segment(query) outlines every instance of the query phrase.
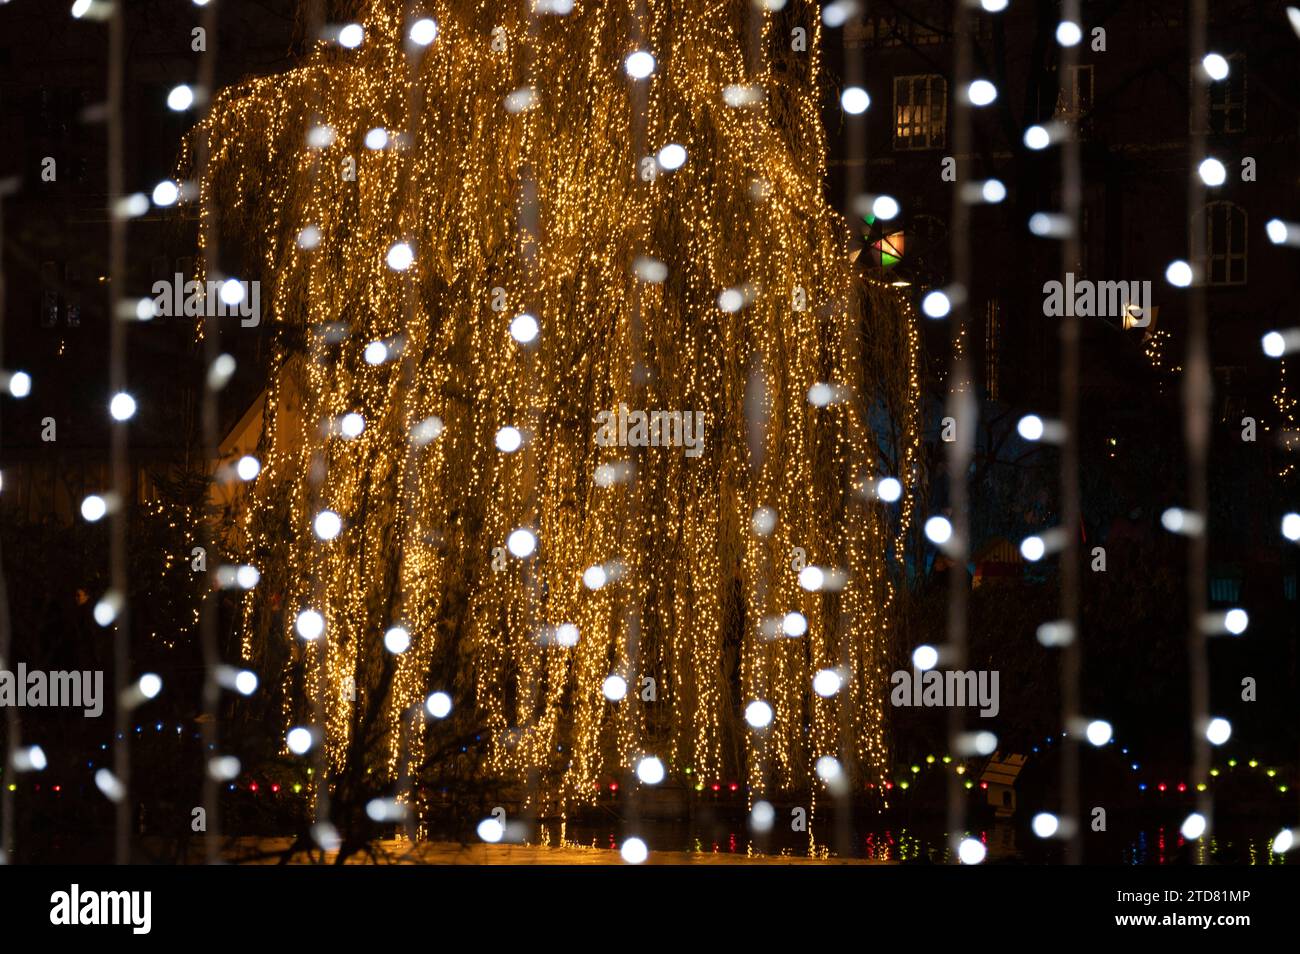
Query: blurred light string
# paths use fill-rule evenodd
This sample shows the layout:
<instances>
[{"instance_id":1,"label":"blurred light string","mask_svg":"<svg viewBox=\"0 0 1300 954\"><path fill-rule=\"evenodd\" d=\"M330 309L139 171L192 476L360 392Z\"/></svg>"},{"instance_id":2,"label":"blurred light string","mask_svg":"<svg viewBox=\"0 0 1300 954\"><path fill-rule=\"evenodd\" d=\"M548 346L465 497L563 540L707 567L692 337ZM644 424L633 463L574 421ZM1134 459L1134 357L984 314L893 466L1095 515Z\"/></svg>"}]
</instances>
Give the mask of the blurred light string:
<instances>
[{"instance_id":1,"label":"blurred light string","mask_svg":"<svg viewBox=\"0 0 1300 954\"><path fill-rule=\"evenodd\" d=\"M219 595L208 560L216 557L217 543L214 519L209 519L206 512L212 485L222 479L217 393L225 377L214 373L220 351L221 319L201 322L204 358L201 413L202 467L212 469L199 504L200 533L205 555L204 572L201 579L200 640L203 665L202 699L203 722L202 735L203 800L205 815L205 855L207 864L220 863L220 810L217 773L213 769L219 737L217 722L220 691L218 668L220 664L217 627ZM202 108L210 110L215 88L215 68L218 53L217 0L211 0L202 8L201 25L205 38L205 48L200 54L197 97ZM204 282L220 277L218 209L199 204L199 239L203 260ZM196 160L200 182L205 178L214 134L210 128L199 131L196 138Z\"/></svg>"},{"instance_id":2,"label":"blurred light string","mask_svg":"<svg viewBox=\"0 0 1300 954\"><path fill-rule=\"evenodd\" d=\"M1190 782L1197 788L1197 810L1204 820L1206 833L1212 829L1212 797L1209 790L1210 744L1206 734L1209 721L1209 682L1206 616L1208 581L1208 462L1212 384L1209 362L1207 303L1205 298L1207 226L1203 182L1197 170L1205 152L1208 117L1208 78L1203 66L1207 42L1207 0L1191 0L1189 21L1191 138L1188 184L1188 219L1192 281L1188 297L1189 333L1183 393L1188 474L1188 502L1191 512L1199 518L1198 527L1188 535L1188 650L1193 761ZM1197 850L1197 863L1204 862L1204 849Z\"/></svg>"},{"instance_id":3,"label":"blurred light string","mask_svg":"<svg viewBox=\"0 0 1300 954\"><path fill-rule=\"evenodd\" d=\"M110 514L110 590L119 605L113 621L115 724L112 772L119 786L115 800L115 859L118 864L130 863L131 809L129 734L127 693L130 658L130 607L127 572L127 524L132 497L128 454L128 420L110 416L111 483L115 499ZM127 391L126 337L127 326L117 306L123 295L126 279L126 214L122 204L124 192L123 153L123 81L125 54L125 0L113 0L109 17L108 108L108 197L110 237L107 315L110 328L110 394L117 395Z\"/></svg>"},{"instance_id":4,"label":"blurred light string","mask_svg":"<svg viewBox=\"0 0 1300 954\"><path fill-rule=\"evenodd\" d=\"M966 576L970 530L968 474L978 411L971 393L970 366L965 345L971 253L969 229L970 207L957 187L953 189L950 226L952 307L949 315L952 351L946 412L955 422L955 439L948 444L947 462L951 515L951 537L944 551L950 563L947 623L947 645L940 657L950 670L965 670L967 655L967 618L969 594ZM971 107L967 93L972 77L972 43L969 11L965 2L953 3L954 73L956 88L952 109L953 154L961 161L970 161ZM956 863L966 828L966 797L960 778L954 773L948 776L947 807L947 829L952 859ZM963 707L948 707L948 749L955 756L965 753L965 716Z\"/></svg>"},{"instance_id":5,"label":"blurred light string","mask_svg":"<svg viewBox=\"0 0 1300 954\"><path fill-rule=\"evenodd\" d=\"M1078 431L1080 374L1080 318L1065 318L1060 321L1060 413L1065 432L1060 453L1062 551L1059 558L1061 617L1071 635L1062 650L1060 675L1063 740L1060 779L1066 863L1080 864L1081 838L1079 826L1079 763L1078 738L1084 730L1079 712L1081 660L1079 539L1081 520ZM1059 43L1058 95L1069 115L1062 133L1064 140L1061 158L1063 213L1067 222L1062 244L1062 272L1077 272L1081 269L1080 220L1081 190L1080 153L1080 124L1082 120L1076 73L1079 43ZM1079 0L1063 0L1061 21L1079 25Z\"/></svg>"},{"instance_id":6,"label":"blurred light string","mask_svg":"<svg viewBox=\"0 0 1300 954\"><path fill-rule=\"evenodd\" d=\"M20 744L20 727L17 706L9 705L5 707L5 759L0 765L0 865L12 863L15 857L14 820L16 783L11 781L17 770L16 754ZM11 665L12 623L3 563L3 539L0 535L0 670L9 670ZM13 180L0 180L0 374L8 375L4 362L5 328L7 291L4 261L4 200L13 184ZM3 491L3 468L0 460L0 492Z\"/></svg>"}]
</instances>

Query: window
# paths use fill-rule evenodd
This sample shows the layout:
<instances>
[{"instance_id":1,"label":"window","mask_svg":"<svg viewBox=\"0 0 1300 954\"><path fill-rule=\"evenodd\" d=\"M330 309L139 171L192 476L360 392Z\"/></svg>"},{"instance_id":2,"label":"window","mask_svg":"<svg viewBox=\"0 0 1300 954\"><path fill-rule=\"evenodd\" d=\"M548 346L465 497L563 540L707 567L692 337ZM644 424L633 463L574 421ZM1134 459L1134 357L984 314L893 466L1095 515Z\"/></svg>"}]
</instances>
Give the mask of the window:
<instances>
[{"instance_id":1,"label":"window","mask_svg":"<svg viewBox=\"0 0 1300 954\"><path fill-rule=\"evenodd\" d=\"M995 400L999 398L1000 371L999 364L1000 340L1000 323L999 302L994 299L987 302L985 317L985 380L988 399Z\"/></svg>"},{"instance_id":2,"label":"window","mask_svg":"<svg viewBox=\"0 0 1300 954\"><path fill-rule=\"evenodd\" d=\"M1086 118L1093 105L1094 81L1092 65L1079 65L1069 69L1062 78L1054 111L1055 117L1065 123L1077 124L1081 118Z\"/></svg>"},{"instance_id":3,"label":"window","mask_svg":"<svg viewBox=\"0 0 1300 954\"><path fill-rule=\"evenodd\" d=\"M1245 130L1246 92L1246 60L1243 54L1237 53L1228 56L1229 74L1224 80L1208 83L1207 132L1217 134L1239 133Z\"/></svg>"},{"instance_id":4,"label":"window","mask_svg":"<svg viewBox=\"0 0 1300 954\"><path fill-rule=\"evenodd\" d=\"M58 277L58 265L50 260L42 263L40 271L41 283L41 294L39 312L40 323L42 327L51 328L58 324L59 312Z\"/></svg>"},{"instance_id":5,"label":"window","mask_svg":"<svg viewBox=\"0 0 1300 954\"><path fill-rule=\"evenodd\" d=\"M1208 285L1241 285L1247 282L1247 214L1241 207L1226 201L1208 203L1205 210L1207 259L1205 270Z\"/></svg>"},{"instance_id":6,"label":"window","mask_svg":"<svg viewBox=\"0 0 1300 954\"><path fill-rule=\"evenodd\" d=\"M894 101L895 123L894 146L895 150L921 150L942 148L945 144L946 120L946 82L942 76L931 74L927 75L899 76L894 78Z\"/></svg>"},{"instance_id":7,"label":"window","mask_svg":"<svg viewBox=\"0 0 1300 954\"><path fill-rule=\"evenodd\" d=\"M942 5L922 4L919 14L910 15L877 13L873 15L852 18L845 26L845 39L848 46L855 48L882 46L924 46L944 43L948 38L949 14Z\"/></svg>"}]
</instances>

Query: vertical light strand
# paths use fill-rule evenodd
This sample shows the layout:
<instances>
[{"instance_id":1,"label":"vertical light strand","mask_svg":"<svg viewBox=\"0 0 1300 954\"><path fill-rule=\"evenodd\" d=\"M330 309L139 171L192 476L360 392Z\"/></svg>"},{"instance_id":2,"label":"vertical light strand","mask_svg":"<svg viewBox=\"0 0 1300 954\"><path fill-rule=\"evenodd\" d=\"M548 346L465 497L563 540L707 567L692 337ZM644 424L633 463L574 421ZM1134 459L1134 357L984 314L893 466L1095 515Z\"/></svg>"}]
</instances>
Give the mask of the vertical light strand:
<instances>
[{"instance_id":1,"label":"vertical light strand","mask_svg":"<svg viewBox=\"0 0 1300 954\"><path fill-rule=\"evenodd\" d=\"M831 786L836 813L835 834L837 853L846 858L852 851L851 814L852 781L856 776L856 753L851 730L850 693L843 687L836 700L840 767L840 775ZM868 397L858 389L862 367L861 326L851 298L861 293L857 287L842 288L843 299L838 306L841 335L847 336L844 359L850 378L842 384L853 391L846 417L849 429L870 427L866 409ZM856 229L858 203L865 200L867 111L847 116L846 214L851 237ZM827 659L835 658L841 672L859 678L851 651L853 605L843 592L839 597L840 610L835 626L836 643L833 658L828 644ZM854 3L851 14L840 29L846 88L862 88L864 69L860 51L852 47L850 34L862 21L863 11ZM867 469L858 452L864 447L859 434L858 439L850 438L845 470L840 476L849 495L846 502L853 524L863 519L862 502L853 489ZM856 526L840 536L838 554L840 566L850 573L855 569L852 551L857 537ZM853 580L854 587L869 587L868 579L860 578ZM812 706L819 705L816 692L809 696ZM813 658L810 670L815 674L818 670L818 661ZM871 250L864 248L862 254L869 257Z\"/></svg>"},{"instance_id":2,"label":"vertical light strand","mask_svg":"<svg viewBox=\"0 0 1300 954\"><path fill-rule=\"evenodd\" d=\"M1209 512L1207 467L1210 435L1211 388L1205 283L1207 221L1203 218L1204 186L1197 169L1204 155L1208 120L1207 75L1202 65L1207 45L1207 0L1191 0L1189 21L1191 133L1188 182L1189 252L1192 276L1188 300L1188 340L1183 387L1189 509L1197 518L1197 527L1188 537L1187 574L1189 693L1191 716L1192 769L1190 782L1197 790L1197 809L1204 819L1207 834L1212 828L1212 799L1209 791L1210 749L1206 732L1209 719L1209 679L1206 623ZM1198 864L1205 854L1197 851Z\"/></svg>"},{"instance_id":3,"label":"vertical light strand","mask_svg":"<svg viewBox=\"0 0 1300 954\"><path fill-rule=\"evenodd\" d=\"M112 770L119 787L116 793L114 857L117 864L127 864L130 860L131 799L128 706L125 698L130 657L130 606L127 585L127 522L132 496L130 492L131 477L128 466L127 421L110 418L110 468L115 503L110 516L110 589L120 603L113 623L115 724ZM121 204L123 196L123 83L125 48L125 0L113 0L109 21L107 137L108 141L109 275L106 316L110 327L110 393L115 395L126 390L126 326L116 306L126 281L126 216Z\"/></svg>"},{"instance_id":4,"label":"vertical light strand","mask_svg":"<svg viewBox=\"0 0 1300 954\"><path fill-rule=\"evenodd\" d=\"M770 606L769 595L773 571L770 546L754 525L765 489L763 474L770 426L767 358L759 342L755 342L743 360L749 371L745 401L751 510L743 532L747 533L746 565L753 575L748 603L758 611L747 614L745 622L751 634L742 637L742 646L748 642L755 648L748 653L742 652L742 665L747 671L742 676L742 705L748 705L747 699L770 702L767 658L769 642L777 637L767 632ZM745 19L745 44L746 80L752 87L765 77L766 65L763 47L765 19L759 0L748 0ZM748 765L743 766L746 778L746 806L752 820L754 793L766 797L769 784L767 751L769 731L755 729L751 734L752 742L748 750ZM771 824L766 820L754 830L760 851L766 851ZM776 289L776 295L781 296L785 289ZM749 175L759 170L747 169Z\"/></svg>"},{"instance_id":5,"label":"vertical light strand","mask_svg":"<svg viewBox=\"0 0 1300 954\"><path fill-rule=\"evenodd\" d=\"M539 295L537 258L542 242L538 221L540 196L536 181L536 168L528 152L539 132L525 132L519 155L516 221L518 268L521 304L526 312L533 313ZM548 465L538 459L537 444L546 426L547 395L537 392L548 385L540 351L549 345L550 314L543 311L534 318L544 325L540 334L545 335L536 352L524 353L521 363L534 379L523 384L530 432L523 448L526 498L521 501L526 522L535 521L536 532L543 533L543 508L536 476ZM538 699L546 650L538 629L541 580L534 569L539 558L552 565L551 554L547 552L522 562L521 571L527 596L522 611L523 638L518 644L535 657L533 673L527 680L526 703L520 710L520 736L535 735L527 744L550 750L549 739L544 729L545 712L539 715ZM533 62L540 57L533 48L539 44L537 19L533 0L524 0L524 37L519 58L521 85L536 92ZM538 813L540 767L534 762L526 767L525 787L527 792L523 823L527 832L533 831ZM531 110L526 110L522 120L527 128ZM549 549L550 540L542 539L538 546Z\"/></svg>"},{"instance_id":6,"label":"vertical light strand","mask_svg":"<svg viewBox=\"0 0 1300 954\"><path fill-rule=\"evenodd\" d=\"M322 570L329 560L313 553L310 558L313 565L310 587L313 591L312 605L325 620L323 632L303 650L308 659L315 657L315 691L311 693L313 724L318 735L313 741L312 757L314 778L312 805L313 834L317 843L326 852L335 838L332 826L328 777L330 727L324 695L330 690L328 667L329 642L333 637L331 618L343 611L337 606L332 614L325 600L326 594ZM309 494L312 504L306 515L309 520L315 518L327 472L329 453L325 450L312 456L308 470ZM310 51L320 44L323 28L323 0L313 0L308 14L306 42ZM310 117L302 142L321 122L320 98L317 85L313 84ZM320 165L319 151L313 151L308 178L314 200ZM318 409L321 403L304 400L304 408ZM319 329L307 328L309 336L314 333L321 339ZM309 356L309 363L319 359Z\"/></svg>"},{"instance_id":7,"label":"vertical light strand","mask_svg":"<svg viewBox=\"0 0 1300 954\"><path fill-rule=\"evenodd\" d=\"M1081 662L1079 538L1081 519L1078 424L1079 400L1079 318L1065 317L1060 322L1060 413L1065 432L1061 450L1061 529L1064 535L1059 564L1061 615L1070 637L1062 652L1060 674L1062 737L1060 778L1066 863L1080 864L1081 835L1078 823L1079 801L1079 736L1083 731L1079 714ZM1076 110L1072 121L1065 124L1061 161L1063 213L1067 221L1062 248L1062 271L1078 273L1081 262L1080 227L1081 186L1079 132L1081 118ZM1061 95L1072 96L1079 43L1062 44L1058 69L1058 82ZM1062 21L1079 25L1079 0L1063 0ZM1074 100L1066 100L1068 109Z\"/></svg>"},{"instance_id":8,"label":"vertical light strand","mask_svg":"<svg viewBox=\"0 0 1300 954\"><path fill-rule=\"evenodd\" d=\"M628 710L619 713L640 739L644 739L644 715L640 710L641 697L639 673L642 589L646 582L642 547L629 547L624 562L627 574L622 582L625 645L624 650L629 691L621 705ZM623 280L631 284L628 331L629 379L626 385L631 409L645 409L643 398L651 393L644 340L642 283L625 275ZM634 536L639 542L644 536L642 498L649 477L644 446L631 447L633 461L630 479L625 486L622 542L626 547ZM653 73L642 81L631 79L630 104L631 154L638 163L646 151L650 84L655 80ZM627 753L633 757L622 766L627 797L624 822L627 837L639 836L640 819L634 759L638 756L631 747ZM644 49L647 13L646 0L631 0L629 33L634 50ZM645 202L647 189L641 177L634 172L633 195Z\"/></svg>"},{"instance_id":9,"label":"vertical light strand","mask_svg":"<svg viewBox=\"0 0 1300 954\"><path fill-rule=\"evenodd\" d=\"M866 154L867 112L856 115L849 114L846 119L847 152L845 189L846 193L845 213L851 223L856 224L855 200L862 194L866 183ZM851 14L841 28L841 46L844 64L845 88L862 88L864 71L860 51L854 50L850 44L850 25L860 25L864 14L857 4L853 2Z\"/></svg>"},{"instance_id":10,"label":"vertical light strand","mask_svg":"<svg viewBox=\"0 0 1300 954\"><path fill-rule=\"evenodd\" d=\"M416 512L419 461L418 444L412 437L420 415L416 362L426 342L415 334L417 324L417 264L402 272L402 352L399 373L400 410L391 421L397 446L403 448L399 469L398 530L392 578L396 593L387 603L393 618L380 621L386 633L389 626L411 627L411 644L432 642L436 634L414 624L419 615L407 588L408 550L420 524ZM409 702L403 670L428 656L426 647L410 645L402 652L383 656L383 669L393 668L386 713L380 713L396 737L396 745L389 739L390 769L396 762L396 807L410 851L418 835L417 810L414 804L414 765L418 765L424 754L423 738L415 736L417 728L425 724L420 702ZM419 17L419 5L413 3L397 14L396 23L367 23L369 27L391 30L404 47L407 78L403 132L396 144L400 172L398 209L408 210L416 171L423 87L419 82L426 47L412 41L407 32ZM356 633L358 666L354 680L360 675L360 662L366 651L363 643L378 636L364 626ZM418 211L415 223L397 222L399 237L413 237L419 230ZM366 36L366 42L381 42L378 37ZM417 257L423 249L416 241Z\"/></svg>"},{"instance_id":11,"label":"vertical light strand","mask_svg":"<svg viewBox=\"0 0 1300 954\"><path fill-rule=\"evenodd\" d=\"M958 188L953 190L950 228L952 284L950 324L952 351L946 412L956 423L955 440L949 443L947 457L952 531L946 552L950 565L946 647L942 657L952 670L964 670L967 656L967 608L969 596L966 569L970 530L967 479L977 411L970 392L969 362L964 340L968 312L967 295L970 268L969 207ZM953 154L961 159L970 156L971 126L970 105L967 92L971 80L972 48L967 0L959 0L953 5L954 79L956 90L952 109ZM956 862L965 829L965 792L957 772L949 772L947 776L947 829L952 859ZM948 748L955 758L964 752L965 709L953 706L948 709Z\"/></svg>"},{"instance_id":12,"label":"vertical light strand","mask_svg":"<svg viewBox=\"0 0 1300 954\"><path fill-rule=\"evenodd\" d=\"M14 771L16 753L20 743L20 726L16 706L9 705L5 707L5 760L0 765L0 815L0 866L14 862L14 810L16 800L10 786L8 773ZM0 670L9 670L12 633L6 579L4 574L2 545L0 548ZM4 199L11 181L0 181L0 373L4 373L4 355L6 307L6 278L4 264ZM0 483L4 479L0 468Z\"/></svg>"},{"instance_id":13,"label":"vertical light strand","mask_svg":"<svg viewBox=\"0 0 1300 954\"><path fill-rule=\"evenodd\" d=\"M213 587L211 573L205 565L200 596L200 639L203 664L202 699L202 795L206 821L205 854L207 864L220 864L220 829L218 783L211 764L219 739L217 720L220 687L217 676L220 663L218 641L218 590ZM201 412L202 466L214 468L214 472L204 484L204 505L208 499L210 481L215 481L220 473L217 394L222 378L213 373L220 351L221 324L218 319L203 324L204 375ZM215 66L217 59L217 0L210 0L203 8L201 23L206 39L206 48L201 54L198 73L198 98L210 110L215 84ZM200 205L199 222L205 282L212 280L219 270L219 230L216 207L208 208ZM195 147L199 182L205 181L214 130L208 127L198 129ZM205 554L213 554L217 543L214 523L201 514L200 531Z\"/></svg>"}]
</instances>

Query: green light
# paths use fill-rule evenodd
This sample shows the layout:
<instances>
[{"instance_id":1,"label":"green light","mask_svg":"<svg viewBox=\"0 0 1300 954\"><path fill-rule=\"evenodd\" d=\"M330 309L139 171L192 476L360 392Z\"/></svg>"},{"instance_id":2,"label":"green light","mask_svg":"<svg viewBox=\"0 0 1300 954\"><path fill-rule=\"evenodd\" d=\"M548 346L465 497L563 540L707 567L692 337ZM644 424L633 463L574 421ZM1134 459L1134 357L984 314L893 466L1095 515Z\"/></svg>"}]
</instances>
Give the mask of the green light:
<instances>
[{"instance_id":1,"label":"green light","mask_svg":"<svg viewBox=\"0 0 1300 954\"><path fill-rule=\"evenodd\" d=\"M1257 760L1251 759L1248 763L1249 767L1256 768L1259 764Z\"/></svg>"},{"instance_id":2,"label":"green light","mask_svg":"<svg viewBox=\"0 0 1300 954\"><path fill-rule=\"evenodd\" d=\"M909 787L910 783L905 780L899 783L899 787L905 790Z\"/></svg>"},{"instance_id":3,"label":"green light","mask_svg":"<svg viewBox=\"0 0 1300 954\"><path fill-rule=\"evenodd\" d=\"M968 780L964 783L964 787L969 790L972 789L974 784L972 780Z\"/></svg>"},{"instance_id":4,"label":"green light","mask_svg":"<svg viewBox=\"0 0 1300 954\"><path fill-rule=\"evenodd\" d=\"M1268 777L1272 778L1276 776L1276 770L1272 769L1268 769L1266 773Z\"/></svg>"},{"instance_id":5,"label":"green light","mask_svg":"<svg viewBox=\"0 0 1300 954\"><path fill-rule=\"evenodd\" d=\"M1215 769L1211 769L1210 774L1212 777L1216 777L1220 774L1218 769L1216 767Z\"/></svg>"},{"instance_id":6,"label":"green light","mask_svg":"<svg viewBox=\"0 0 1300 954\"><path fill-rule=\"evenodd\" d=\"M1237 763L1237 759L1230 759L1227 764L1231 767L1236 767Z\"/></svg>"},{"instance_id":7,"label":"green light","mask_svg":"<svg viewBox=\"0 0 1300 954\"><path fill-rule=\"evenodd\" d=\"M920 769L919 765L913 765L909 768L913 774L919 773Z\"/></svg>"},{"instance_id":8,"label":"green light","mask_svg":"<svg viewBox=\"0 0 1300 954\"><path fill-rule=\"evenodd\" d=\"M929 754L926 759L927 764L934 764L936 760L935 756Z\"/></svg>"},{"instance_id":9,"label":"green light","mask_svg":"<svg viewBox=\"0 0 1300 954\"><path fill-rule=\"evenodd\" d=\"M949 764L953 761L951 756L944 756L942 760L944 764Z\"/></svg>"}]
</instances>

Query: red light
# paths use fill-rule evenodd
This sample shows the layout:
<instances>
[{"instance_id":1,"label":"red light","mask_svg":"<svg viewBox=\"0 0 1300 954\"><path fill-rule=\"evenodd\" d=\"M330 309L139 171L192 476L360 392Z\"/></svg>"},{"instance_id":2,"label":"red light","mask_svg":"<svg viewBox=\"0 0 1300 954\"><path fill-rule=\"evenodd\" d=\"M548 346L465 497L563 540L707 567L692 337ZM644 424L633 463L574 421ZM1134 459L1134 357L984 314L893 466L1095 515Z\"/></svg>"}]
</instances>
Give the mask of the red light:
<instances>
[{"instance_id":1,"label":"red light","mask_svg":"<svg viewBox=\"0 0 1300 954\"><path fill-rule=\"evenodd\" d=\"M733 782L729 786L730 792L736 792L738 789L738 784Z\"/></svg>"},{"instance_id":2,"label":"red light","mask_svg":"<svg viewBox=\"0 0 1300 954\"><path fill-rule=\"evenodd\" d=\"M255 781L250 784L250 791L254 792L258 792L258 785Z\"/></svg>"},{"instance_id":3,"label":"red light","mask_svg":"<svg viewBox=\"0 0 1300 954\"><path fill-rule=\"evenodd\" d=\"M716 792L720 791L720 784L714 782L711 787L712 791Z\"/></svg>"},{"instance_id":4,"label":"red light","mask_svg":"<svg viewBox=\"0 0 1300 954\"><path fill-rule=\"evenodd\" d=\"M1180 783L1177 787L1178 792L1182 793L1186 791L1187 787L1186 783Z\"/></svg>"},{"instance_id":5,"label":"red light","mask_svg":"<svg viewBox=\"0 0 1300 954\"><path fill-rule=\"evenodd\" d=\"M885 785L886 790L892 790L893 786L893 785L892 781L887 781Z\"/></svg>"},{"instance_id":6,"label":"red light","mask_svg":"<svg viewBox=\"0 0 1300 954\"><path fill-rule=\"evenodd\" d=\"M982 782L981 781L980 786L982 790L987 790L988 788L988 783L986 782Z\"/></svg>"},{"instance_id":7,"label":"red light","mask_svg":"<svg viewBox=\"0 0 1300 954\"><path fill-rule=\"evenodd\" d=\"M61 790L61 786L59 785L55 785L54 787L54 791L56 792L60 792Z\"/></svg>"},{"instance_id":8,"label":"red light","mask_svg":"<svg viewBox=\"0 0 1300 954\"><path fill-rule=\"evenodd\" d=\"M277 793L280 791L280 787L278 783L272 785L272 789L273 793Z\"/></svg>"},{"instance_id":9,"label":"red light","mask_svg":"<svg viewBox=\"0 0 1300 954\"><path fill-rule=\"evenodd\" d=\"M618 787L617 782L611 782L609 785L609 789L612 793L612 791L617 791Z\"/></svg>"},{"instance_id":10,"label":"red light","mask_svg":"<svg viewBox=\"0 0 1300 954\"><path fill-rule=\"evenodd\" d=\"M1159 792L1166 792L1167 788L1166 784L1162 782L1163 783L1159 783L1157 787Z\"/></svg>"}]
</instances>

